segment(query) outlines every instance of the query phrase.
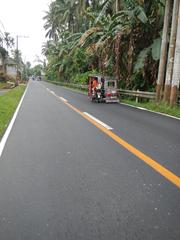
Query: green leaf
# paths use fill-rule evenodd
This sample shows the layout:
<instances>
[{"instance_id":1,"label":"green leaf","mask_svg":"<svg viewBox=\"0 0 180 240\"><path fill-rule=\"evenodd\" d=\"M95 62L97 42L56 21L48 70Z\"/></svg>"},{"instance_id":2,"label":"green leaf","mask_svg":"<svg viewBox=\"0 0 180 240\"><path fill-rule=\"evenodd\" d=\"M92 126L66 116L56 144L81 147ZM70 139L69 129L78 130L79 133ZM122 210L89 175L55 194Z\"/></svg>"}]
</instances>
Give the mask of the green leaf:
<instances>
[{"instance_id":1,"label":"green leaf","mask_svg":"<svg viewBox=\"0 0 180 240\"><path fill-rule=\"evenodd\" d=\"M147 24L148 19L145 13L143 8L141 6L137 6L134 10L136 16L141 22L145 24L146 22Z\"/></svg>"},{"instance_id":2,"label":"green leaf","mask_svg":"<svg viewBox=\"0 0 180 240\"><path fill-rule=\"evenodd\" d=\"M144 64L145 60L147 57L150 51L150 47L143 49L139 54L137 58L136 62L134 66L134 72L137 72L144 67Z\"/></svg>"},{"instance_id":3,"label":"green leaf","mask_svg":"<svg viewBox=\"0 0 180 240\"><path fill-rule=\"evenodd\" d=\"M162 42L161 38L158 38L154 40L152 45L151 46L151 50L153 59L157 61L158 60L160 59L161 43L161 40Z\"/></svg>"}]
</instances>

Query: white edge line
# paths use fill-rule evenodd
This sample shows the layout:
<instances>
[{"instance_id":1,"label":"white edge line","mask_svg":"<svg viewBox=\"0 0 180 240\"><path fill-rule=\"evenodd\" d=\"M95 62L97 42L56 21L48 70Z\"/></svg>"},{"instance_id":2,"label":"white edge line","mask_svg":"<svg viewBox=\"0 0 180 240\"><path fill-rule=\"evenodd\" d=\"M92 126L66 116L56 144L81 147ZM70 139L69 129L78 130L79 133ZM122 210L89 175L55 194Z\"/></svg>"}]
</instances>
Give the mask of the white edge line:
<instances>
[{"instance_id":1,"label":"white edge line","mask_svg":"<svg viewBox=\"0 0 180 240\"><path fill-rule=\"evenodd\" d=\"M29 82L23 95L24 96L22 96L20 101L12 118L8 126L8 127L5 132L1 140L0 145L0 158L2 154L7 140L10 133L12 129L13 125L15 121L20 108L24 98L29 86Z\"/></svg>"},{"instance_id":2,"label":"white edge line","mask_svg":"<svg viewBox=\"0 0 180 240\"><path fill-rule=\"evenodd\" d=\"M161 115L171 118L178 120L180 120L180 118L173 116L163 113L154 111L148 109L135 106L125 103L120 102L120 104L128 106L134 108L146 111L160 115Z\"/></svg>"},{"instance_id":3,"label":"white edge line","mask_svg":"<svg viewBox=\"0 0 180 240\"><path fill-rule=\"evenodd\" d=\"M147 110L145 108L141 107L136 107L141 110Z\"/></svg>"},{"instance_id":4,"label":"white edge line","mask_svg":"<svg viewBox=\"0 0 180 240\"><path fill-rule=\"evenodd\" d=\"M120 101L119 104L126 105L130 107L146 111L150 112L164 116L178 120L180 120L180 118L173 116L172 116L168 114L163 113L154 111L141 107L134 106L129 104L123 103ZM66 88L72 91L77 92L76 90L68 88L69 87L63 87ZM84 95L88 95L87 94L80 91L78 91Z\"/></svg>"},{"instance_id":5,"label":"white edge line","mask_svg":"<svg viewBox=\"0 0 180 240\"><path fill-rule=\"evenodd\" d=\"M93 116L86 112L83 112L83 113L98 123L104 127L109 130L113 130L113 128L101 121Z\"/></svg>"}]
</instances>

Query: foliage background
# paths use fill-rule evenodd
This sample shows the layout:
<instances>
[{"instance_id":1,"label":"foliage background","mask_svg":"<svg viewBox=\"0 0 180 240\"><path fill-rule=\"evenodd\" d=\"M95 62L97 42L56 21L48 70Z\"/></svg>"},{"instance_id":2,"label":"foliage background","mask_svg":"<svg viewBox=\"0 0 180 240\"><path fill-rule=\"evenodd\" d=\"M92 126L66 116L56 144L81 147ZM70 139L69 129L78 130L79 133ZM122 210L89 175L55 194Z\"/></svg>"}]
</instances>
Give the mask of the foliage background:
<instances>
[{"instance_id":1,"label":"foliage background","mask_svg":"<svg viewBox=\"0 0 180 240\"><path fill-rule=\"evenodd\" d=\"M154 0L150 1L144 0L88 0L84 1L66 0L54 0L50 5L48 11L44 17L47 41L43 46L43 54L47 57L48 61L46 68L46 77L50 80L57 80L66 82L81 83L86 83L87 77L90 72L106 74L117 78L119 87L123 88L154 91L157 76L161 42L161 38L163 23L164 8L165 0Z\"/></svg>"}]
</instances>

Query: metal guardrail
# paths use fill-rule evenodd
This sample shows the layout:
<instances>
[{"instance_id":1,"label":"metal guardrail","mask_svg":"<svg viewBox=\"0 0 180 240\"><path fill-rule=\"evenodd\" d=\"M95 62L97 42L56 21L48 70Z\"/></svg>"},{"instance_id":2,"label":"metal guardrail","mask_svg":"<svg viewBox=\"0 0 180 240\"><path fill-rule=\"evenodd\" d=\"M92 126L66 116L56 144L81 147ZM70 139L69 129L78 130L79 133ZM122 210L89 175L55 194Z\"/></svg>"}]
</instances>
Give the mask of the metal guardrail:
<instances>
[{"instance_id":1,"label":"metal guardrail","mask_svg":"<svg viewBox=\"0 0 180 240\"><path fill-rule=\"evenodd\" d=\"M122 95L137 97L152 99L155 99L156 95L156 93L154 92L147 92L136 90L138 91L130 90L118 89L119 93Z\"/></svg>"},{"instance_id":2,"label":"metal guardrail","mask_svg":"<svg viewBox=\"0 0 180 240\"><path fill-rule=\"evenodd\" d=\"M118 89L118 91L121 97L122 95L127 96L134 97L136 98L136 102L140 101L139 100L139 98L144 98L148 99L155 100L156 96L156 93L154 92L148 92L142 91L136 90L138 91L132 90L130 90ZM47 81L47 82L53 83L58 85L70 87L83 90L87 90L88 89L88 85L75 84L71 83L67 83L52 81ZM180 104L180 96L179 94L178 100L178 104Z\"/></svg>"}]
</instances>

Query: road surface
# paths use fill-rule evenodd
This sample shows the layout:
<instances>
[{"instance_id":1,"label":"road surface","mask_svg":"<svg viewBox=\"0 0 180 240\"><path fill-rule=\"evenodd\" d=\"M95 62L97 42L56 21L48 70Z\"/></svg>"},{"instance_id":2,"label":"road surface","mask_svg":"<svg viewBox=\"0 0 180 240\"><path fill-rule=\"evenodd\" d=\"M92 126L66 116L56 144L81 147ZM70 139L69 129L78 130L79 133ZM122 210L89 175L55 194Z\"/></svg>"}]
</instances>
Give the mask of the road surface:
<instances>
[{"instance_id":1,"label":"road surface","mask_svg":"<svg viewBox=\"0 0 180 240\"><path fill-rule=\"evenodd\" d=\"M99 104L91 103L85 95L57 86L43 82L30 82L29 86L0 159L0 239L5 240L139 240L180 240L180 194L179 190L180 156L180 121L171 118L119 104ZM107 125L99 124L93 116Z\"/></svg>"}]
</instances>

